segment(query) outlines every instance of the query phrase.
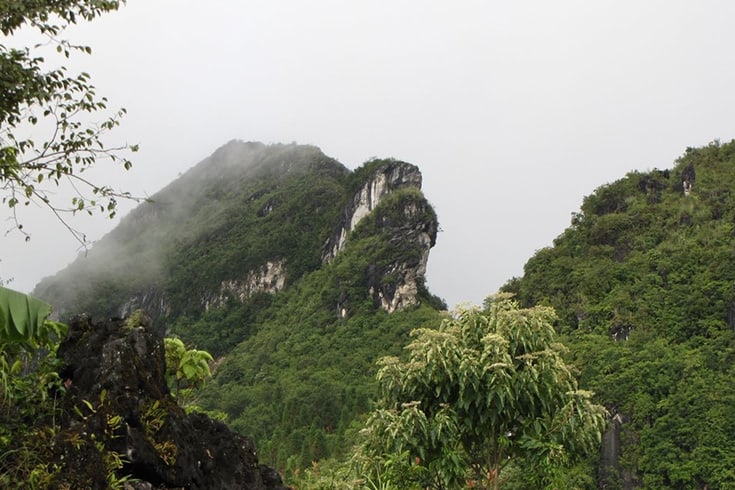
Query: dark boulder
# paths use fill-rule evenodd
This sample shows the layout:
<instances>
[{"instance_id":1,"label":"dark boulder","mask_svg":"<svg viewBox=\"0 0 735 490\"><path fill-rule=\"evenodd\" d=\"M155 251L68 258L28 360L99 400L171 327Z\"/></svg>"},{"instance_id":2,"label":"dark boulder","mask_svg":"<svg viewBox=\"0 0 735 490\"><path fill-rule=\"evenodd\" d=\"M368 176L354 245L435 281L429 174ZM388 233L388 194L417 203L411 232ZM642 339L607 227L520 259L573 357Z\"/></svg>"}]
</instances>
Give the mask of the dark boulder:
<instances>
[{"instance_id":1,"label":"dark boulder","mask_svg":"<svg viewBox=\"0 0 735 490\"><path fill-rule=\"evenodd\" d=\"M54 451L62 471L58 471L54 484L60 488L107 488L114 486L137 489L229 489L286 490L276 471L259 463L252 439L235 434L223 423L197 413L187 414L172 397L166 383L163 339L154 332L145 316L137 314L126 320L114 320L93 324L87 316L78 316L71 323L68 335L59 348L58 355L63 364L60 374L67 391L61 399L62 413Z\"/></svg>"}]
</instances>

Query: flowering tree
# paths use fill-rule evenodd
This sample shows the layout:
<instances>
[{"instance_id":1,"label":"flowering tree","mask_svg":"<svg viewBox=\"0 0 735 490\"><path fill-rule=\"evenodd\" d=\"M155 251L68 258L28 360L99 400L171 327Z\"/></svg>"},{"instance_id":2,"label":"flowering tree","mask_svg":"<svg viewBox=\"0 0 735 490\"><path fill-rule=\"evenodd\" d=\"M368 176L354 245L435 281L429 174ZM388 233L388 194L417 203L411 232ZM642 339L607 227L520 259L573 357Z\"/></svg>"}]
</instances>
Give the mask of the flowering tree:
<instances>
[{"instance_id":1,"label":"flowering tree","mask_svg":"<svg viewBox=\"0 0 735 490\"><path fill-rule=\"evenodd\" d=\"M407 346L408 361L389 356L382 359L377 377L381 387L381 397L377 408L368 419L363 454L378 462L371 478L380 472L396 486L398 479L413 480L417 487L458 488L468 483L478 488L500 488L502 470L512 461L525 461L537 468L549 469L566 463L575 457L598 448L606 419L606 409L591 402L591 393L579 389L570 368L561 357L564 347L554 341L555 333L552 325L555 315L552 309L543 307L523 309L507 297L496 297L483 312L474 308L462 311L455 318L446 320L438 329L418 329L412 333L413 341Z\"/></svg>"}]
</instances>

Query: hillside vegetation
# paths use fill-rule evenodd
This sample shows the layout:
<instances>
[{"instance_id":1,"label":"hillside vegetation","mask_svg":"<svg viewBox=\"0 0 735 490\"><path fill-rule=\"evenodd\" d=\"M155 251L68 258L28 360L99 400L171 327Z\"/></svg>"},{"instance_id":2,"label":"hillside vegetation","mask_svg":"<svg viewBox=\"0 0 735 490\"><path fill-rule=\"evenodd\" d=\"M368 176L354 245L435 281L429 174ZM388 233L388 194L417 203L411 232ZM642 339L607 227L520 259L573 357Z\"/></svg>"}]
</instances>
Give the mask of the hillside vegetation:
<instances>
[{"instance_id":1,"label":"hillside vegetation","mask_svg":"<svg viewBox=\"0 0 735 490\"><path fill-rule=\"evenodd\" d=\"M424 282L425 264L438 230L436 214L421 192L418 168L392 159L371 161L352 172L314 147L230 142L133 212L83 259L38 286L36 293L66 315L85 310L98 317L125 315L140 307L148 311L159 331L178 336L191 348L206 349L215 356L214 377L195 403L226 418L231 427L256 439L260 458L306 488L352 488L345 460L361 456L353 447L366 423L376 430L375 407L393 407L382 415L415 416L417 387L400 399L378 391L376 360L389 358L398 367L420 345L443 355L462 344L447 333L457 331L442 301L429 293ZM547 405L541 404L543 417L534 420L508 412L510 428L491 443L528 455L513 460L497 459L494 470L468 477L466 440L443 434L428 435L430 446L444 436L454 447L411 446L424 437L400 438L379 436L378 443L396 444L397 454L378 454L364 474L397 487L424 488L429 480L498 487L503 466L503 487L511 489L551 484L560 488L735 489L735 367L735 164L735 143L714 143L702 148L688 148L672 169L632 172L586 197L568 229L526 263L523 276L509 280L502 291L513 294L524 315L546 310L555 335L545 351L517 354L476 374L552 357L579 377L579 400L589 400L595 428L602 413L610 414L600 451L566 452L561 443L538 438L512 439L520 429L540 430L543 420L559 430ZM467 388L452 386L443 402L429 378L465 382L465 375L455 377L445 366L424 380L416 370L417 385L436 395L436 408L426 396L424 416L451 414L455 388L461 401ZM471 368L467 355L450 355L459 373ZM492 325L492 299L480 316L463 313ZM439 455L427 463L410 451ZM393 377L413 372L414 360ZM586 448L600 432L586 432ZM427 365L445 358L427 353ZM530 472L526 466L532 455L538 462ZM582 408L573 398L568 410ZM480 395L475 407L491 399Z\"/></svg>"},{"instance_id":2,"label":"hillside vegetation","mask_svg":"<svg viewBox=\"0 0 735 490\"><path fill-rule=\"evenodd\" d=\"M307 466L314 460L341 454L355 442L350 439L350 425L369 408L374 388L375 360L380 356L399 353L411 330L426 324L438 324L446 305L427 291L424 282L426 261L438 229L436 214L420 191L421 175L416 166L392 160L373 160L352 172L314 147L294 145L266 145L233 140L137 208L88 253L59 274L40 283L34 293L52 304L64 319L83 310L96 318L124 316L141 307L149 313L160 332L178 336L190 347L209 351L217 358L214 380L207 386L198 403L204 408L226 414L229 426L256 439L262 460L283 470Z\"/></svg>"},{"instance_id":3,"label":"hillside vegetation","mask_svg":"<svg viewBox=\"0 0 735 490\"><path fill-rule=\"evenodd\" d=\"M549 248L538 251L525 265L523 277L510 280L503 289L516 294L522 304L554 306L560 318L558 326L581 373L580 384L592 390L615 416L603 453L603 483L609 488L640 486L647 488L735 488L735 331L735 195L735 142L724 144L715 142L704 148L688 148L672 169L629 173L625 178L603 186L584 199L580 212L573 215L571 226L560 235Z\"/></svg>"}]
</instances>

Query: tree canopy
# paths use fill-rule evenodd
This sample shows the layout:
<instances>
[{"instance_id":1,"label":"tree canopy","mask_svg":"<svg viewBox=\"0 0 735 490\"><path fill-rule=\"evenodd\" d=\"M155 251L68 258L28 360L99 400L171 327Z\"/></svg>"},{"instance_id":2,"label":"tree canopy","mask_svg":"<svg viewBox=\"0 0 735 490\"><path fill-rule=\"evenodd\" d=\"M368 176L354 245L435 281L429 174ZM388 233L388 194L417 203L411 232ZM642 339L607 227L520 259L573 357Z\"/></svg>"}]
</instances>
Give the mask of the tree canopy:
<instances>
[{"instance_id":1,"label":"tree canopy","mask_svg":"<svg viewBox=\"0 0 735 490\"><path fill-rule=\"evenodd\" d=\"M499 488L501 471L511 462L523 461L540 470L534 485L540 487L550 482L550 469L565 464L575 457L597 450L605 424L606 409L591 402L591 393L579 389L571 368L562 359L563 346L555 342L554 311L546 306L523 309L507 297L501 296L487 303L486 310L470 309L462 311L454 318L445 320L438 329L419 328L412 333L413 341L407 346L408 360L403 362L396 357L383 357L377 377L381 388L381 398L367 422L365 452L379 462L380 471L392 484L402 487L458 488L466 483L480 488ZM395 469L396 465L404 471L389 471L386 467ZM396 455L404 460L396 463Z\"/></svg>"},{"instance_id":2,"label":"tree canopy","mask_svg":"<svg viewBox=\"0 0 735 490\"><path fill-rule=\"evenodd\" d=\"M116 10L124 1L82 0L49 2L34 0L1 0L0 5L0 31L4 37L0 41L0 196L2 203L10 208L14 227L29 239L30 235L18 214L18 206L34 203L47 207L83 245L87 242L84 234L69 226L66 216L80 211L97 212L114 218L118 199L132 197L127 193L90 180L82 173L102 159L120 163L127 170L132 164L124 153L138 150L135 145L106 146L104 135L118 125L126 110L120 109L107 114L108 102L106 98L98 96L88 73L70 74L65 66L57 66L46 58L49 52L66 59L74 52L91 53L91 47L72 44L61 37L66 27L82 20L90 20L105 12ZM10 47L5 43L21 29L28 29L40 36L39 42L31 47ZM71 201L61 203L53 190L61 185L68 186L72 194ZM95 117L102 117L102 121L90 122Z\"/></svg>"}]
</instances>

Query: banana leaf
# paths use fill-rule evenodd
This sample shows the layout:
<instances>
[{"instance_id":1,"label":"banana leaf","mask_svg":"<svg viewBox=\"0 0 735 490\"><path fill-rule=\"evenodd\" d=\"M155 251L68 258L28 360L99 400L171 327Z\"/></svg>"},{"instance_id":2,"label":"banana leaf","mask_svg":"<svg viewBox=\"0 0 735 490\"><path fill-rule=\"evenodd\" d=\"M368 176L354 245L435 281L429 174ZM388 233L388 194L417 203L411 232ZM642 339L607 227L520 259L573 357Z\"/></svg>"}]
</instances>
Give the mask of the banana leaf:
<instances>
[{"instance_id":1,"label":"banana leaf","mask_svg":"<svg viewBox=\"0 0 735 490\"><path fill-rule=\"evenodd\" d=\"M22 293L9 289L0 286L0 341L23 342L33 341L47 335L48 329L45 323L51 312L51 306L43 301Z\"/></svg>"}]
</instances>

